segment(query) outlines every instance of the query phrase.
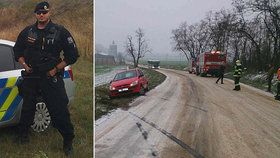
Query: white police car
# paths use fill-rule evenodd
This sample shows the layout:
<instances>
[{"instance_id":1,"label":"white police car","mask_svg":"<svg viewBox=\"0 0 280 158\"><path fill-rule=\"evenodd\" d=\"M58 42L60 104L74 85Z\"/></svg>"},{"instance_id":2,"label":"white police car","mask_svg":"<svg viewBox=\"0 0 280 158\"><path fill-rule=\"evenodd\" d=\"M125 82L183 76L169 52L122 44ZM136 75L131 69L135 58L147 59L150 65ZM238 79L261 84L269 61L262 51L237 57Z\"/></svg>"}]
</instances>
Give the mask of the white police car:
<instances>
[{"instance_id":1,"label":"white police car","mask_svg":"<svg viewBox=\"0 0 280 158\"><path fill-rule=\"evenodd\" d=\"M20 64L14 61L14 56L13 47L15 43L11 41L3 40L0 39L0 128L3 127L17 124L20 118L22 105L22 98L18 94L17 82L18 82L21 75L22 68ZM41 100L36 103L36 110L34 118L34 122L32 126L31 126L34 131L39 132L43 131L49 127L51 120L48 110L44 101ZM66 91L70 101L74 96L74 84L72 70L70 66L66 66L64 74L64 79Z\"/></svg>"}]
</instances>

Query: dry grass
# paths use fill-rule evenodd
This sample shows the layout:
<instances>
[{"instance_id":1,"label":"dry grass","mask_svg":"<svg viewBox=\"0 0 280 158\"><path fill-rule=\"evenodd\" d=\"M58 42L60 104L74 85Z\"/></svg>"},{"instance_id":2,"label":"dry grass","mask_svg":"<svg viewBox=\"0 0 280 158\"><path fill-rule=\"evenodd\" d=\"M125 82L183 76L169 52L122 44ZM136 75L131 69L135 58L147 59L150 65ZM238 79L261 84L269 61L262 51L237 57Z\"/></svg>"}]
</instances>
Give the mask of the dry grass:
<instances>
[{"instance_id":1,"label":"dry grass","mask_svg":"<svg viewBox=\"0 0 280 158\"><path fill-rule=\"evenodd\" d=\"M62 0L48 0L52 6L52 18L53 22L60 24L66 27L71 33L76 41L81 56L92 60L93 50L93 1L89 0L78 0L76 1L72 0L68 0L67 3ZM1 1L0 6L0 29L0 39L5 39L15 41L20 31L28 25L33 24L35 21L34 12L33 14L34 7L39 0L13 0L11 1Z\"/></svg>"}]
</instances>

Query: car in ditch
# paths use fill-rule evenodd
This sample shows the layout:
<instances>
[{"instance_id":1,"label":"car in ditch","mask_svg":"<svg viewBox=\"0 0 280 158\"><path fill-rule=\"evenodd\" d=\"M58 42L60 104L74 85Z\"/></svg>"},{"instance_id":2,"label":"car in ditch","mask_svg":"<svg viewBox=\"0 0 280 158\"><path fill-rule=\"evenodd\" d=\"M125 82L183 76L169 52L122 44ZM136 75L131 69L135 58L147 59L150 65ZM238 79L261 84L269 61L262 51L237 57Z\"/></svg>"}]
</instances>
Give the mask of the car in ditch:
<instances>
[{"instance_id":1,"label":"car in ditch","mask_svg":"<svg viewBox=\"0 0 280 158\"><path fill-rule=\"evenodd\" d=\"M148 92L148 80L144 75L143 71L139 69L130 69L128 70L122 71L116 74L114 78L110 83L110 88L109 86L110 93L110 97L112 98L128 94L132 94L139 93L139 94L144 95L147 90Z\"/></svg>"},{"instance_id":2,"label":"car in ditch","mask_svg":"<svg viewBox=\"0 0 280 158\"><path fill-rule=\"evenodd\" d=\"M14 56L13 47L15 43L11 41L5 40L0 40L0 128L14 125L18 124L21 114L22 102L23 104L22 97L19 95L18 90L17 83L22 79L21 76L22 67L19 63L14 60ZM42 97L38 95L37 99L35 115L34 116L34 121L30 128L37 132L41 132L47 129L51 124L51 118L47 108L47 106ZM73 73L71 67L72 66L66 66L64 72L64 79L66 91L70 101L74 98L74 93L75 85L73 77Z\"/></svg>"}]
</instances>

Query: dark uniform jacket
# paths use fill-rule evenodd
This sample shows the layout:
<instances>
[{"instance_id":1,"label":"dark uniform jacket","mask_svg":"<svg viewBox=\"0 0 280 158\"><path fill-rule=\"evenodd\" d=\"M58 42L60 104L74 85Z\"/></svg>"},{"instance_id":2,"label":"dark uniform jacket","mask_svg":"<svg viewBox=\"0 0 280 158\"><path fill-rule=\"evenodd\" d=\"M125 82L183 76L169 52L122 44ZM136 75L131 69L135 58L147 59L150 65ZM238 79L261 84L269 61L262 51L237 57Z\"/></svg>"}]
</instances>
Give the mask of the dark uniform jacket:
<instances>
[{"instance_id":1,"label":"dark uniform jacket","mask_svg":"<svg viewBox=\"0 0 280 158\"><path fill-rule=\"evenodd\" d=\"M225 70L225 66L223 65L221 65L220 68L220 75L224 74Z\"/></svg>"},{"instance_id":2,"label":"dark uniform jacket","mask_svg":"<svg viewBox=\"0 0 280 158\"><path fill-rule=\"evenodd\" d=\"M26 63L32 67L34 67L39 63L44 62L40 60L44 56L52 57L52 58L65 61L67 65L74 64L79 56L77 48L74 40L70 33L63 26L55 24L50 21L45 28L41 30L37 28L37 22L34 24L26 27L19 35L16 42L14 47L15 59L17 62L20 57L24 57ZM60 58L63 50L63 59Z\"/></svg>"}]
</instances>

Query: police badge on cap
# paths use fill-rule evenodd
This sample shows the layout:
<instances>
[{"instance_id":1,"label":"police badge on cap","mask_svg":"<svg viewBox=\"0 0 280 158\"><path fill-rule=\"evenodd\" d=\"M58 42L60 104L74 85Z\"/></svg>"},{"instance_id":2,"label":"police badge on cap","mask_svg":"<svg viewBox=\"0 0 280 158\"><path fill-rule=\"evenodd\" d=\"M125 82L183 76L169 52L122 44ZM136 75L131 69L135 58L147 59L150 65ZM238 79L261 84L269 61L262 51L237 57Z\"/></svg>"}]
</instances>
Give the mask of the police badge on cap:
<instances>
[{"instance_id":1,"label":"police badge on cap","mask_svg":"<svg viewBox=\"0 0 280 158\"><path fill-rule=\"evenodd\" d=\"M45 2L41 2L37 4L34 10L34 13L37 13L39 11L49 11L49 7L50 7L48 2L44 1Z\"/></svg>"}]
</instances>

